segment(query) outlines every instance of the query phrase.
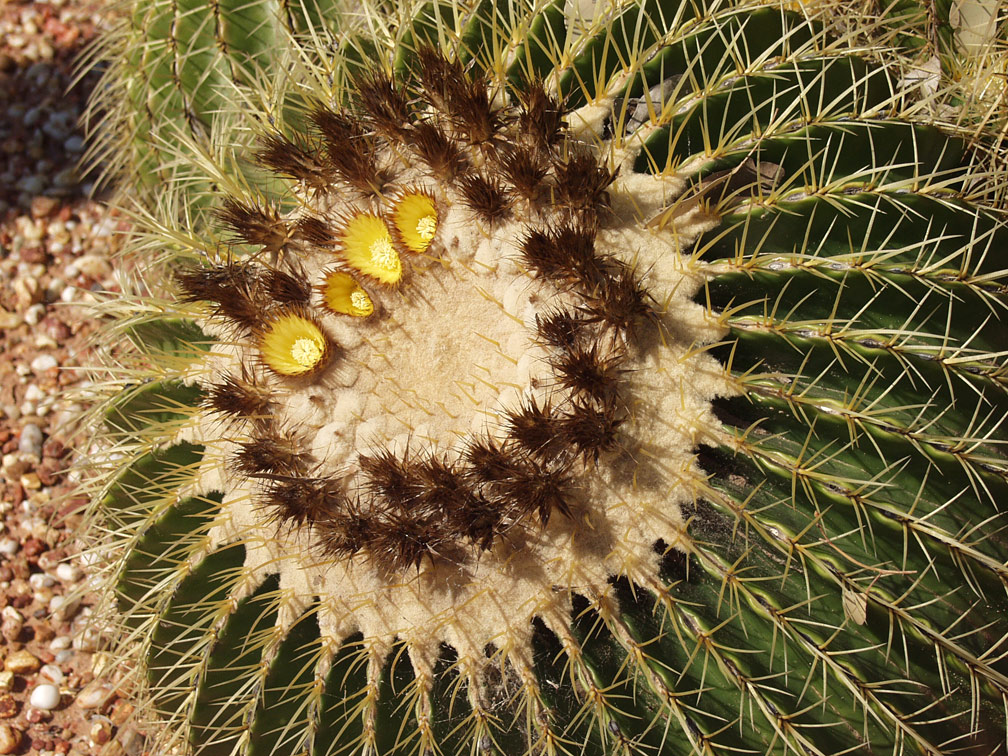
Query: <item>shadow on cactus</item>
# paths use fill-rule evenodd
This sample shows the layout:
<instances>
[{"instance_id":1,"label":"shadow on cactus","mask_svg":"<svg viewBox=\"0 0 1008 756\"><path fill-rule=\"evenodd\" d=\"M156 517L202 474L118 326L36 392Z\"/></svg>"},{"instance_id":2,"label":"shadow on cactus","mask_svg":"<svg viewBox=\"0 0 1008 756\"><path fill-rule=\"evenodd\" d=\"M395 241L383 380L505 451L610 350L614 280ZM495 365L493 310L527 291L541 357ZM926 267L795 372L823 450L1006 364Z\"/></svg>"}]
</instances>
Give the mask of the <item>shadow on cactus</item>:
<instances>
[{"instance_id":1,"label":"shadow on cactus","mask_svg":"<svg viewBox=\"0 0 1008 756\"><path fill-rule=\"evenodd\" d=\"M929 106L903 93L896 61L860 49L822 20L778 8L716 3L623 4L586 19L563 5L419 6L397 19L376 9L335 37L314 24L214 93L224 104L203 145L180 130L178 155L199 156L155 207L138 210L140 257L169 261L169 295L114 303L136 358L120 377L134 384L103 407L113 462L95 484L93 518L105 531L127 649L137 649L152 707L167 721L160 739L205 754L985 753L1005 753L1006 551L1004 268L997 255L1008 243L991 125L965 109L938 126L922 122Z\"/></svg>"}]
</instances>

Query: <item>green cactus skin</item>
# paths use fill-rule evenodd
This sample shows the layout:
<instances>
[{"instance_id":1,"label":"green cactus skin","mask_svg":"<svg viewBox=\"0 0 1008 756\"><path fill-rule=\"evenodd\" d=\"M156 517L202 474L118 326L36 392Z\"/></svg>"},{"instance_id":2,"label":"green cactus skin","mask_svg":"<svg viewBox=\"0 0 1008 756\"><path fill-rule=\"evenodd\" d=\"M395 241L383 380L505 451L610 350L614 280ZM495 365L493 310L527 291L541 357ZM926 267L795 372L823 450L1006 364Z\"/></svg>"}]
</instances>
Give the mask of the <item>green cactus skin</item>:
<instances>
[{"instance_id":1,"label":"green cactus skin","mask_svg":"<svg viewBox=\"0 0 1008 756\"><path fill-rule=\"evenodd\" d=\"M661 334L699 364L717 364L717 397L689 423L695 461L668 496L667 513L685 522L675 543L656 530L651 561L550 587L559 599L517 634L480 627L486 648L456 648L423 625L389 636L368 633L367 607L387 594L360 595L360 626L335 635L327 618L338 592L294 591L283 568L254 557L271 531L280 540L286 525L259 528L220 535L234 476L209 484L207 470L231 431L206 422L215 352L249 340L177 294L115 301L110 341L128 339L133 357L112 370L103 423L113 455L93 481L92 518L122 619L123 654L135 653L151 708L163 717L160 746L179 745L198 754L519 754L950 753L1005 754L1008 698L1008 577L1005 340L1006 221L999 141L1004 101L944 90L927 101L904 91L895 59L853 46L862 29L841 36L826 16L751 4L656 1L601 9L587 22L562 4L421 4L399 13L371 7L361 16L291 4L274 13L264 5L154 6L138 25L153 41L132 51L151 72L148 85L128 87L123 128L171 150L136 166L139 176L173 177L160 201L138 212L137 255L186 270L228 254L245 267L266 258L204 209L220 208L223 197L276 203L293 217L317 199L247 159L262 134L305 134L312 102L349 102L356 76L376 65L411 83L418 49L428 42L516 94L538 77L563 98L573 132L562 144L590 143L602 157L627 156L612 190L614 209L631 208L636 181L666 188L662 212L647 219L600 214L599 227L676 240L701 319L667 324ZM436 574L436 555L399 575L404 584ZM620 444L649 428L630 412ZM606 451L583 475L592 481L618 453ZM282 558L307 565L319 556L307 550ZM993 51L984 66L1005 66L1004 51ZM644 362L636 352L623 365L633 374ZM543 531L567 526L558 512Z\"/></svg>"}]
</instances>

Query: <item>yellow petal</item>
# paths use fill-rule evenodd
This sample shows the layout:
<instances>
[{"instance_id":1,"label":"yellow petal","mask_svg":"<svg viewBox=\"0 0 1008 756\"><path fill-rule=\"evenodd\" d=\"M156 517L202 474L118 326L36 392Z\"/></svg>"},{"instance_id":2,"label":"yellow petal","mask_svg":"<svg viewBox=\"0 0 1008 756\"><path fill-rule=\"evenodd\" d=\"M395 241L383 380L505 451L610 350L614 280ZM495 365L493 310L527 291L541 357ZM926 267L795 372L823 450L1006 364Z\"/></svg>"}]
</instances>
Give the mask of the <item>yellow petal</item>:
<instances>
[{"instance_id":1,"label":"yellow petal","mask_svg":"<svg viewBox=\"0 0 1008 756\"><path fill-rule=\"evenodd\" d=\"M270 320L258 335L258 344L262 360L268 368L279 375L291 377L307 375L324 367L331 355L332 351L330 342L319 326L308 317L297 312L286 312L276 316Z\"/></svg>"},{"instance_id":2,"label":"yellow petal","mask_svg":"<svg viewBox=\"0 0 1008 756\"><path fill-rule=\"evenodd\" d=\"M369 213L359 213L351 218L346 224L341 235L343 256L348 264L355 269L385 284L394 285L402 279L402 264L384 221L377 216Z\"/></svg>"},{"instance_id":3,"label":"yellow petal","mask_svg":"<svg viewBox=\"0 0 1008 756\"><path fill-rule=\"evenodd\" d=\"M415 253L423 253L428 249L437 231L439 220L437 205L432 197L424 191L414 190L405 194L397 201L392 214L393 223L399 242L408 250Z\"/></svg>"},{"instance_id":4,"label":"yellow petal","mask_svg":"<svg viewBox=\"0 0 1008 756\"><path fill-rule=\"evenodd\" d=\"M326 275L324 282L320 288L325 307L334 313L351 315L357 317L366 317L372 314L374 310L373 302L367 293L351 275L340 271L332 271Z\"/></svg>"}]
</instances>

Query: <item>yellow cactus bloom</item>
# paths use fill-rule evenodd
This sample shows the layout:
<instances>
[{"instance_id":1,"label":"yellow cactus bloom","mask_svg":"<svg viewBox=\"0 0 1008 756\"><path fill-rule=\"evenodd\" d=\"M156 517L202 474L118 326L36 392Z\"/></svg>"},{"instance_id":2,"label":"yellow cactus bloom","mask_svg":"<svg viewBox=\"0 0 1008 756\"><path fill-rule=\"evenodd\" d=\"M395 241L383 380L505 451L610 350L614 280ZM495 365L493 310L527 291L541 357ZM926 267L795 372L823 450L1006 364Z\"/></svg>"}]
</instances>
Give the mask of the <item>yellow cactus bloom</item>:
<instances>
[{"instance_id":1,"label":"yellow cactus bloom","mask_svg":"<svg viewBox=\"0 0 1008 756\"><path fill-rule=\"evenodd\" d=\"M258 335L258 346L263 361L268 368L279 375L289 377L305 376L322 369L330 358L332 351L330 342L318 324L311 318L299 312L287 311L271 319Z\"/></svg>"},{"instance_id":2,"label":"yellow cactus bloom","mask_svg":"<svg viewBox=\"0 0 1008 756\"><path fill-rule=\"evenodd\" d=\"M396 285L402 279L402 264L387 227L381 218L371 213L359 213L350 218L347 222L340 237L344 257L347 263L355 269L387 285Z\"/></svg>"},{"instance_id":3,"label":"yellow cactus bloom","mask_svg":"<svg viewBox=\"0 0 1008 756\"><path fill-rule=\"evenodd\" d=\"M332 271L326 274L323 284L319 288L322 295L324 306L333 313L350 315L356 317L366 317L371 315L374 310L373 302L367 293L352 276L341 271Z\"/></svg>"},{"instance_id":4,"label":"yellow cactus bloom","mask_svg":"<svg viewBox=\"0 0 1008 756\"><path fill-rule=\"evenodd\" d=\"M437 206L432 196L423 190L413 190L403 195L396 203L392 215L394 230L401 246L415 253L423 253L428 249L438 228L439 216Z\"/></svg>"}]
</instances>

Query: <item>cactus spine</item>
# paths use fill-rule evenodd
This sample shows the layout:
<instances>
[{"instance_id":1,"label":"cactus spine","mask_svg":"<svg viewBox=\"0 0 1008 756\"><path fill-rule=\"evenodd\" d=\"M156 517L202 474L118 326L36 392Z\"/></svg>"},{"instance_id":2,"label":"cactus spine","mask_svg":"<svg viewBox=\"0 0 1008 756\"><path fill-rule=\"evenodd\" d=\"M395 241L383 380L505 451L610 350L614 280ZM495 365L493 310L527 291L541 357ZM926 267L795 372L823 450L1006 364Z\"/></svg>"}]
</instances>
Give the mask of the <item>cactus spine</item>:
<instances>
[{"instance_id":1,"label":"cactus spine","mask_svg":"<svg viewBox=\"0 0 1008 756\"><path fill-rule=\"evenodd\" d=\"M109 575L165 736L201 754L854 752L1003 753L1008 677L1001 617L1008 603L1002 503L1006 498L1004 346L1004 187L998 175L1003 104L990 92L907 93L899 58L856 46L876 28L839 29L826 11L728 2L617 3L586 14L558 4L484 3L345 12L193 6L162 31L161 5L142 28L172 51L154 63L146 108L130 99L119 112L152 121L152 141L175 156L134 165L140 173L170 176L163 195L140 209L139 253L167 264L166 293L114 304L134 352L130 390L109 397L104 419L115 460L95 482L94 513L115 546ZM1004 68L1004 52L991 48L979 66Z\"/></svg>"}]
</instances>

